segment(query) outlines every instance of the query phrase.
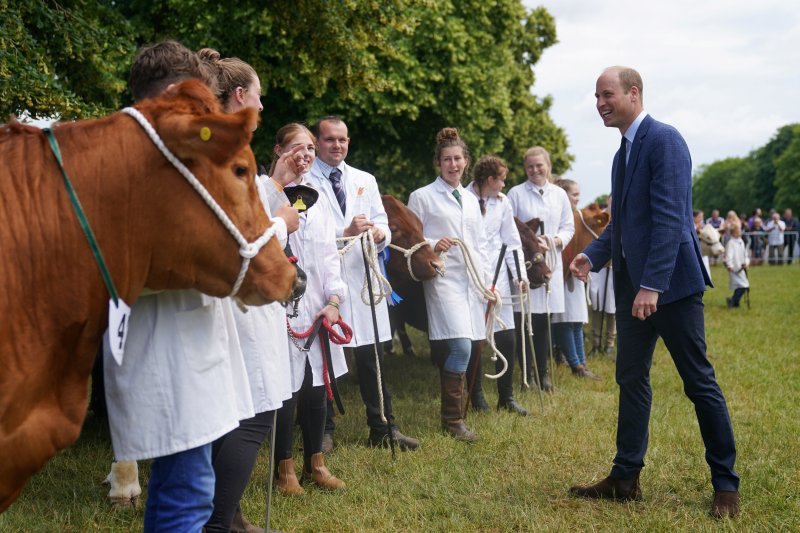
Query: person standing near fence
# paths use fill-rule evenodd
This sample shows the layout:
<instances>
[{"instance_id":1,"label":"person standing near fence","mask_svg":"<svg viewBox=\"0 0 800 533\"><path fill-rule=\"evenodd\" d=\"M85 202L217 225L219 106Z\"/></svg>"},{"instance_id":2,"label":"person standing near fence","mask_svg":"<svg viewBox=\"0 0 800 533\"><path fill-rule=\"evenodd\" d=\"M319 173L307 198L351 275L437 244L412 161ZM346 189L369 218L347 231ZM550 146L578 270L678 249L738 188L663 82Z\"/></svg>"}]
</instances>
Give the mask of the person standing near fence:
<instances>
[{"instance_id":1,"label":"person standing near fence","mask_svg":"<svg viewBox=\"0 0 800 533\"><path fill-rule=\"evenodd\" d=\"M728 308L739 307L741 298L749 288L749 283L746 270L749 265L749 258L746 252L745 245L741 238L741 225L735 224L730 227L731 237L725 248L725 265L729 274L729 286L734 292L732 296L726 299Z\"/></svg>"},{"instance_id":2,"label":"person standing near fence","mask_svg":"<svg viewBox=\"0 0 800 533\"><path fill-rule=\"evenodd\" d=\"M610 67L601 74L596 83L596 107L605 126L618 128L622 135L620 147L614 159L612 173L612 218L606 230L574 259L569 268L574 275L585 280L590 270L597 270L613 257L618 334L616 378L620 390L617 432L617 451L610 474L597 484L572 486L569 493L579 497L622 501L642 499L639 478L648 444L652 392L649 375L657 339L662 338L682 378L685 393L693 402L705 446L714 492L710 513L717 518L736 515L740 510L739 477L734 468L736 451L732 426L724 397L716 381L714 370L706 354L703 294L710 280L702 263L699 243L692 222L692 189L691 158L685 140L675 128L655 120L643 110L643 81L637 71L626 67Z\"/></svg>"},{"instance_id":3,"label":"person standing near fence","mask_svg":"<svg viewBox=\"0 0 800 533\"><path fill-rule=\"evenodd\" d=\"M783 265L783 256L785 224L777 212L772 212L769 220L764 227L764 230L767 235L767 239L768 251L767 256L768 264L773 265Z\"/></svg>"},{"instance_id":4,"label":"person standing near fence","mask_svg":"<svg viewBox=\"0 0 800 533\"><path fill-rule=\"evenodd\" d=\"M792 264L795 252L795 246L798 240L798 234L797 234L800 223L797 218L793 216L792 209L788 208L784 211L783 220L785 226L785 232L786 255L785 255L787 264Z\"/></svg>"}]
</instances>

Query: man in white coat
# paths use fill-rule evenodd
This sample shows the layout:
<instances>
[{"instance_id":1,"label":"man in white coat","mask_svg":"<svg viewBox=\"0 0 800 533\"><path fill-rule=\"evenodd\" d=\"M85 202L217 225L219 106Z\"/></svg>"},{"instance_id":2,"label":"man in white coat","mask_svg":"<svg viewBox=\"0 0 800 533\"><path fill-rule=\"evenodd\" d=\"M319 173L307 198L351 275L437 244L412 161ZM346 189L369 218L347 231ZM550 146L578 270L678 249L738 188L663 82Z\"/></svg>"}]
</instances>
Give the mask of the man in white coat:
<instances>
[{"instance_id":1,"label":"man in white coat","mask_svg":"<svg viewBox=\"0 0 800 533\"><path fill-rule=\"evenodd\" d=\"M348 153L349 141L347 126L339 117L328 116L318 121L314 128L318 143L318 154L308 174L309 184L320 191L320 201L328 201L335 220L337 238L357 236L371 229L379 253L387 246L391 239L387 216L383 207L375 176L347 165L344 161ZM372 446L388 445L388 430L381 413L381 395L384 408L383 413L392 429L392 437L401 450L414 450L420 446L416 439L403 435L395 425L390 394L385 382L385 375L381 375L379 388L376 354L382 353L381 343L391 338L387 306L376 302L374 308L378 337L376 339L372 305L362 299L362 288L365 282L365 270L361 244L356 244L342 258L342 277L348 288L348 295L340 309L343 319L353 328L353 339L346 347L353 348L361 395L366 408L367 423L370 428L369 441ZM323 450L332 450L334 427L330 402ZM372 278L373 289L377 288L377 280Z\"/></svg>"}]
</instances>

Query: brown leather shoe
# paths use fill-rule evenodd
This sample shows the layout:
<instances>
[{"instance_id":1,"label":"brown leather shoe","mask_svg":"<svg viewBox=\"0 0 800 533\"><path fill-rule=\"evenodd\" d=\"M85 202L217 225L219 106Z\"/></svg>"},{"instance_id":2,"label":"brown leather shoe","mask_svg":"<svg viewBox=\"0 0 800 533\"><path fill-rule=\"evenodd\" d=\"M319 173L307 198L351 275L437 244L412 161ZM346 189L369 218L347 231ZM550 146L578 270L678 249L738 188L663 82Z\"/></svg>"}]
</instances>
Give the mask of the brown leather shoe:
<instances>
[{"instance_id":1,"label":"brown leather shoe","mask_svg":"<svg viewBox=\"0 0 800 533\"><path fill-rule=\"evenodd\" d=\"M282 460L278 463L278 471L276 476L274 485L280 494L290 496L296 496L303 495L305 491L300 485L296 476L293 458Z\"/></svg>"},{"instance_id":2,"label":"brown leather shoe","mask_svg":"<svg viewBox=\"0 0 800 533\"><path fill-rule=\"evenodd\" d=\"M584 365L579 365L573 368L572 367L572 372L575 376L592 380L597 381L602 381L602 378L594 374Z\"/></svg>"},{"instance_id":3,"label":"brown leather shoe","mask_svg":"<svg viewBox=\"0 0 800 533\"><path fill-rule=\"evenodd\" d=\"M418 449L420 445L419 441L415 438L409 437L401 433L397 428L393 427L392 430L392 435L395 445L399 447L401 451L412 451ZM371 447L388 447L389 445L388 433L385 431L379 431L371 428L368 440Z\"/></svg>"},{"instance_id":4,"label":"brown leather shoe","mask_svg":"<svg viewBox=\"0 0 800 533\"><path fill-rule=\"evenodd\" d=\"M242 511L237 509L230 527L230 533L265 533L264 529L249 522L243 515Z\"/></svg>"},{"instance_id":5,"label":"brown leather shoe","mask_svg":"<svg viewBox=\"0 0 800 533\"><path fill-rule=\"evenodd\" d=\"M729 517L734 517L739 514L740 508L740 497L738 491L715 491L714 497L710 511L711 516L718 519Z\"/></svg>"},{"instance_id":6,"label":"brown leather shoe","mask_svg":"<svg viewBox=\"0 0 800 533\"><path fill-rule=\"evenodd\" d=\"M574 486L569 489L570 494L580 497L594 499L609 499L619 501L638 501L642 499L642 494L639 482L639 474L637 473L635 477L627 480L617 479L609 476L594 485Z\"/></svg>"},{"instance_id":7,"label":"brown leather shoe","mask_svg":"<svg viewBox=\"0 0 800 533\"><path fill-rule=\"evenodd\" d=\"M323 453L316 453L311 456L309 465L305 463L301 477L304 482L309 480L321 488L328 490L342 490L346 488L346 484L344 482L332 475L325 464Z\"/></svg>"}]
</instances>

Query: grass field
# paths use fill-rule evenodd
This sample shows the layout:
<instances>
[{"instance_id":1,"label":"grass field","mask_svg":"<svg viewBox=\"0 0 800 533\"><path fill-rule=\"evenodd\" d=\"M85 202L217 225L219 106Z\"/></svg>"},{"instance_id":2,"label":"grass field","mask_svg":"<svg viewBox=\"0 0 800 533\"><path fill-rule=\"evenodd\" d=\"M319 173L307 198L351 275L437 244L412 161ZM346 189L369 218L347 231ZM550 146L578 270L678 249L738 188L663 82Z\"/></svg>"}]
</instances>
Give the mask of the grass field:
<instances>
[{"instance_id":1,"label":"grass field","mask_svg":"<svg viewBox=\"0 0 800 533\"><path fill-rule=\"evenodd\" d=\"M272 526L285 531L608 531L670 532L675 531L800 531L800 409L800 373L797 301L800 296L799 266L752 268L752 309L727 310L727 275L717 266L712 271L718 287L705 296L708 350L732 415L738 450L737 468L741 476L742 514L737 519L718 522L707 516L712 490L696 419L674 367L662 344L657 349L651 377L654 391L650 444L642 477L644 501L630 504L576 500L566 494L570 484L601 479L608 473L614 452L617 392L613 363L606 359L590 359L590 368L605 378L601 383L578 380L562 367L556 373L557 392L545 398L543 412L535 392L519 392L516 397L536 415L526 418L504 413L470 415L468 422L482 437L474 446L457 442L439 432L438 376L427 357L427 344L420 335L415 338L419 357L394 356L385 362L398 423L403 432L421 438L421 451L400 454L392 464L389 451L366 447L367 431L357 385L346 378L341 384L348 415L338 418L337 449L327 460L332 472L349 484L347 492L331 494L310 488L302 498L274 496ZM28 485L19 500L0 517L0 532L33 531L140 531L144 509L111 511L101 484L112 456L107 433L89 418L79 442L53 459ZM263 522L267 463L265 448L242 504L250 520ZM496 387L485 379L490 404L496 400ZM145 494L147 469L141 468Z\"/></svg>"}]
</instances>

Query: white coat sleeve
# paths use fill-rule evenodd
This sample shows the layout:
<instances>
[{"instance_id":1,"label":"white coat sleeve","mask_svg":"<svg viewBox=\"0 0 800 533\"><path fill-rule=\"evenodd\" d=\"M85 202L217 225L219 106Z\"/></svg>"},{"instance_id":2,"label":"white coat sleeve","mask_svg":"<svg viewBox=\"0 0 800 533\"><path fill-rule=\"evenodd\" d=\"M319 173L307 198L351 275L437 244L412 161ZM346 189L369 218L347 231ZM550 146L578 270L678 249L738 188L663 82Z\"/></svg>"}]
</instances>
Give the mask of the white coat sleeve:
<instances>
[{"instance_id":1,"label":"white coat sleeve","mask_svg":"<svg viewBox=\"0 0 800 533\"><path fill-rule=\"evenodd\" d=\"M561 196L561 211L558 229L555 235L561 239L562 245L562 250L568 245L575 233L574 218L572 207L566 193L562 189L563 194Z\"/></svg>"},{"instance_id":2,"label":"white coat sleeve","mask_svg":"<svg viewBox=\"0 0 800 533\"><path fill-rule=\"evenodd\" d=\"M324 214L320 219L323 223L319 230L325 232L324 247L321 254L324 263L323 274L323 289L326 300L336 295L341 303L346 300L347 288L341 277L341 263L336 242L336 235L335 222L329 208L327 202L322 202L315 205L315 209L318 206Z\"/></svg>"},{"instance_id":3,"label":"white coat sleeve","mask_svg":"<svg viewBox=\"0 0 800 533\"><path fill-rule=\"evenodd\" d=\"M527 273L524 267L524 259L522 249L521 237L514 221L510 202L505 202L503 206L500 234L501 239L507 246L505 261L507 266L512 273L513 278L517 281L517 265L514 258L514 251L517 251L517 256L519 259L519 271L523 280L527 280Z\"/></svg>"},{"instance_id":4,"label":"white coat sleeve","mask_svg":"<svg viewBox=\"0 0 800 533\"><path fill-rule=\"evenodd\" d=\"M439 239L433 239L425 235L427 212L424 199L423 194L418 191L413 191L409 197L408 208L418 216L422 223L423 227L423 232L425 240L429 243L432 248L434 248Z\"/></svg>"},{"instance_id":5,"label":"white coat sleeve","mask_svg":"<svg viewBox=\"0 0 800 533\"><path fill-rule=\"evenodd\" d=\"M391 243L391 232L388 223L388 217L384 208L379 190L376 182L372 181L369 188L370 215L369 219L384 233L385 239L381 242L375 244L379 253Z\"/></svg>"}]
</instances>

